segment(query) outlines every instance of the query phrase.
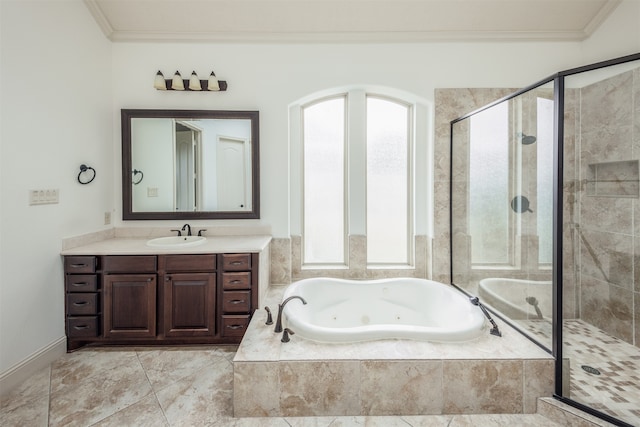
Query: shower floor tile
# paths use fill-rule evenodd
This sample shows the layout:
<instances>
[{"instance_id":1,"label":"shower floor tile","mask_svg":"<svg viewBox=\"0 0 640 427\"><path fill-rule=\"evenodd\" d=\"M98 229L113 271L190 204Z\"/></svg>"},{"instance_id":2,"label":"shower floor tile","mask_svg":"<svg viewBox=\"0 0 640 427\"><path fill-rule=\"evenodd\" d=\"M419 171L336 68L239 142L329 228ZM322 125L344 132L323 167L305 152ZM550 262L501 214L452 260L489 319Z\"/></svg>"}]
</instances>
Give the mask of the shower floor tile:
<instances>
[{"instance_id":1,"label":"shower floor tile","mask_svg":"<svg viewBox=\"0 0 640 427\"><path fill-rule=\"evenodd\" d=\"M612 336L598 328L581 320L573 319L564 321L563 340L563 357L570 359L570 398L605 413L634 425L640 425L640 348ZM531 320L526 322L520 322L538 339L545 343L550 339L551 325L548 321Z\"/></svg>"}]
</instances>

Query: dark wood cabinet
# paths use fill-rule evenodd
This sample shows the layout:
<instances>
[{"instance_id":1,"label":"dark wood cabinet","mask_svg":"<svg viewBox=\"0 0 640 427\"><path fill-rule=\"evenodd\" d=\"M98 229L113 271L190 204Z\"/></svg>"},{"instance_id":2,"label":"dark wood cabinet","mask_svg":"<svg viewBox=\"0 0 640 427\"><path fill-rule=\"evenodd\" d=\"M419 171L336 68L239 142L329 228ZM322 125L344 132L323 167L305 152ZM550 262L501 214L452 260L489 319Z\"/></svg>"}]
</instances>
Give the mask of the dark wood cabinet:
<instances>
[{"instance_id":1,"label":"dark wood cabinet","mask_svg":"<svg viewBox=\"0 0 640 427\"><path fill-rule=\"evenodd\" d=\"M156 336L156 295L157 283L155 274L106 274L103 279L104 299L104 311L103 315L104 325L104 338L151 338Z\"/></svg>"},{"instance_id":2,"label":"dark wood cabinet","mask_svg":"<svg viewBox=\"0 0 640 427\"><path fill-rule=\"evenodd\" d=\"M220 309L222 314L221 319L221 332L223 337L231 338L243 336L248 326L251 315L257 306L257 276L254 268L257 264L257 255L251 254L221 254L222 260L220 273L221 281L221 300Z\"/></svg>"},{"instance_id":3,"label":"dark wood cabinet","mask_svg":"<svg viewBox=\"0 0 640 427\"><path fill-rule=\"evenodd\" d=\"M155 344L236 344L241 341L258 301L258 254L187 254L139 255L64 256L68 350L73 350L89 343L150 345Z\"/></svg>"},{"instance_id":4,"label":"dark wood cabinet","mask_svg":"<svg viewBox=\"0 0 640 427\"><path fill-rule=\"evenodd\" d=\"M91 256L70 256L64 258L65 276L65 286L66 296L65 300L66 316L65 328L67 336L71 339L78 338L82 339L99 337L100 333L100 325L99 321L101 310L99 302L101 290L98 284L98 276L96 271L97 263L97 257Z\"/></svg>"},{"instance_id":5,"label":"dark wood cabinet","mask_svg":"<svg viewBox=\"0 0 640 427\"><path fill-rule=\"evenodd\" d=\"M166 276L164 284L164 336L171 337L215 336L215 275L204 273L177 273Z\"/></svg>"}]
</instances>

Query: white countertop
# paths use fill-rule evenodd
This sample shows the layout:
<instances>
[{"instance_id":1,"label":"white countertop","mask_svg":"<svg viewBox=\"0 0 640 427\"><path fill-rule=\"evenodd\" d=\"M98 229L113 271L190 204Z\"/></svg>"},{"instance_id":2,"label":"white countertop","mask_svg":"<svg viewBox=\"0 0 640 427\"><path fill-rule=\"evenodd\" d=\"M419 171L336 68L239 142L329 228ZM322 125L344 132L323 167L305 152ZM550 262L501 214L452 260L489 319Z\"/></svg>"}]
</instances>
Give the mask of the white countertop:
<instances>
[{"instance_id":1,"label":"white countertop","mask_svg":"<svg viewBox=\"0 0 640 427\"><path fill-rule=\"evenodd\" d=\"M224 235L222 236L206 236L207 240L201 245L177 248L151 247L146 244L149 238L111 238L61 251L61 255L138 255L185 254L226 253L247 253L260 252L267 248L272 236L262 235L244 235L236 236Z\"/></svg>"}]
</instances>

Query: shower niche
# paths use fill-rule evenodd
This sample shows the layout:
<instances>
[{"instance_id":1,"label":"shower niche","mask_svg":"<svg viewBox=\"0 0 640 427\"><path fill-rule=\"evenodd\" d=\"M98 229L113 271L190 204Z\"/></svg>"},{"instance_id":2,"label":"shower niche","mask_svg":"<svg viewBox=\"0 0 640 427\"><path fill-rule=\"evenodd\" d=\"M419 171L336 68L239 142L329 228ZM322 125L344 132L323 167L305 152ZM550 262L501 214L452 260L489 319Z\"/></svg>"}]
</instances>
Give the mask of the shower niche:
<instances>
[{"instance_id":1,"label":"shower niche","mask_svg":"<svg viewBox=\"0 0 640 427\"><path fill-rule=\"evenodd\" d=\"M453 284L480 299L491 311L549 352L556 358L555 398L619 426L635 425L640 417L640 383L634 379L640 371L640 249L640 105L640 53L558 73L450 122L451 130L451 276Z\"/></svg>"},{"instance_id":2,"label":"shower niche","mask_svg":"<svg viewBox=\"0 0 640 427\"><path fill-rule=\"evenodd\" d=\"M589 164L587 167L586 192L587 196L608 197L625 197L638 198L640 195L640 182L639 175L638 160L631 160L629 161L618 161Z\"/></svg>"}]
</instances>

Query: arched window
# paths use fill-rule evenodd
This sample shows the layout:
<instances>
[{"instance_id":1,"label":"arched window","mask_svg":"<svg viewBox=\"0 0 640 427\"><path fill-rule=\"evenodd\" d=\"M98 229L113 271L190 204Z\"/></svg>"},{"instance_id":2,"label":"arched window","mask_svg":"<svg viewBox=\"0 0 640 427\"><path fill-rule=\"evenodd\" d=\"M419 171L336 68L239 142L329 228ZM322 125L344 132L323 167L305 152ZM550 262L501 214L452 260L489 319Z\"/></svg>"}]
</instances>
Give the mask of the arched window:
<instances>
[{"instance_id":1,"label":"arched window","mask_svg":"<svg viewBox=\"0 0 640 427\"><path fill-rule=\"evenodd\" d=\"M292 232L301 234L301 268L348 268L350 258L366 259L366 268L406 268L413 265L414 258L416 166L415 151L416 103L388 94L355 89L324 96L314 97L298 104L291 110L292 150ZM364 247L349 247L352 236L365 236ZM419 109L426 125L426 108ZM426 167L426 157L417 162ZM418 186L426 192L427 184L423 183ZM421 196L420 200L427 200L428 196ZM423 136L425 146L427 137Z\"/></svg>"}]
</instances>

